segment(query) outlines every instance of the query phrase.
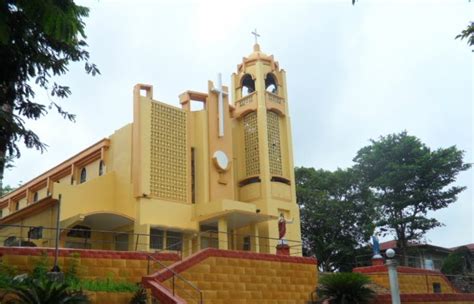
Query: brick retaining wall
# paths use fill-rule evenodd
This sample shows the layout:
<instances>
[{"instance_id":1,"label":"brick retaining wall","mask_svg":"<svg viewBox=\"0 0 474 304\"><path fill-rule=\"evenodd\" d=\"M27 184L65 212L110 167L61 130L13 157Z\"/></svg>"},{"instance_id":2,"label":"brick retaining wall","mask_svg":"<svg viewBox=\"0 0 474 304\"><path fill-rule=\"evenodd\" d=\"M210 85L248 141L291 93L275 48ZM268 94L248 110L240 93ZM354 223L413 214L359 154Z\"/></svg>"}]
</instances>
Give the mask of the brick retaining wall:
<instances>
[{"instance_id":1,"label":"brick retaining wall","mask_svg":"<svg viewBox=\"0 0 474 304\"><path fill-rule=\"evenodd\" d=\"M78 276L85 279L93 279L100 278L104 279L108 277L119 280L124 280L135 283L140 282L143 276L147 275L149 265L147 256L151 255L165 264L170 264L180 260L179 255L172 253L155 253L135 252L113 251L78 249L66 249L60 248L59 253L58 263L62 271L67 271L74 261L77 264ZM0 247L0 257L3 263L17 267L19 271L29 272L34 268L41 256L47 254L48 258L48 266L52 267L54 259L54 248L8 247ZM152 273L161 267L150 264Z\"/></svg>"}]
</instances>

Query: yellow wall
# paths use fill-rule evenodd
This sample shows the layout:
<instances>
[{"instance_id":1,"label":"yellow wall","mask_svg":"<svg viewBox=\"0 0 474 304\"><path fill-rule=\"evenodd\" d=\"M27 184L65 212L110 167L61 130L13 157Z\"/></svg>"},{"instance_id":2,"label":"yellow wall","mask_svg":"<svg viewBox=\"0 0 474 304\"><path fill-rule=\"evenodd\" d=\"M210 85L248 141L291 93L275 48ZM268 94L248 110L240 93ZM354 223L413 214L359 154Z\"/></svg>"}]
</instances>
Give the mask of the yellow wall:
<instances>
[{"instance_id":1,"label":"yellow wall","mask_svg":"<svg viewBox=\"0 0 474 304\"><path fill-rule=\"evenodd\" d=\"M9 226L3 227L0 231L0 245L3 245L6 238L10 236L15 236L17 239L21 237L23 241L27 240L29 227L14 227L15 225L22 226L32 226L36 227L40 226L47 227L54 227L56 220L56 206L51 207L46 209L39 213L10 224L13 226ZM38 240L30 240L40 247L51 247L54 245L55 235L55 231L50 229L43 229L43 238Z\"/></svg>"},{"instance_id":2,"label":"yellow wall","mask_svg":"<svg viewBox=\"0 0 474 304\"><path fill-rule=\"evenodd\" d=\"M86 279L105 279L109 277L114 280L121 281L126 281L136 283L141 282L143 276L147 275L149 265L150 271L153 272L160 270L162 267L156 264L150 263L145 259L115 258L81 257L80 253L65 257L61 255L58 259L59 267L66 272L70 269L73 263L77 265L78 277ZM31 272L41 259L45 258L38 255L20 255L12 253L5 253L0 260L10 266L15 266L19 272ZM46 257L48 268L53 266L54 260L53 256ZM163 264L168 265L174 262L173 260L160 260Z\"/></svg>"},{"instance_id":3,"label":"yellow wall","mask_svg":"<svg viewBox=\"0 0 474 304\"><path fill-rule=\"evenodd\" d=\"M115 185L114 210L127 215L130 217L135 218L136 214L136 202L133 193L131 175L131 163L132 151L131 147L132 139L132 125L129 124L118 130L110 137L111 145L106 154L105 164L106 166L106 172L114 172L115 176Z\"/></svg>"},{"instance_id":4,"label":"yellow wall","mask_svg":"<svg viewBox=\"0 0 474 304\"><path fill-rule=\"evenodd\" d=\"M432 283L440 283L441 287L441 293L455 293L455 290L447 282L442 275L426 274L416 274L400 273L399 271L398 275L400 291L403 294L418 294L433 293ZM369 276L373 282L385 288L390 289L388 274L386 273L363 273Z\"/></svg>"},{"instance_id":5,"label":"yellow wall","mask_svg":"<svg viewBox=\"0 0 474 304\"><path fill-rule=\"evenodd\" d=\"M311 299L310 295L317 284L317 275L316 266L311 264L301 264L288 262L255 260L242 258L210 257L205 260L179 274L186 279L192 282L203 291L203 296L205 303L238 303L242 304L259 303L288 303L289 298L294 303L306 304ZM176 280L178 295L192 303L196 300L186 294L196 295L196 292L180 280ZM164 284L169 287L171 282L169 278ZM186 289L186 293L179 290Z\"/></svg>"},{"instance_id":6,"label":"yellow wall","mask_svg":"<svg viewBox=\"0 0 474 304\"><path fill-rule=\"evenodd\" d=\"M155 199L141 198L138 203L139 208L137 224L148 224L154 226L166 227L173 228L197 230L197 223L190 220L192 212L192 205L185 203L173 202Z\"/></svg>"},{"instance_id":7,"label":"yellow wall","mask_svg":"<svg viewBox=\"0 0 474 304\"><path fill-rule=\"evenodd\" d=\"M71 185L61 183L55 185L55 195L58 197L61 193L61 220L69 218L78 214L86 214L94 212L111 211L115 211L114 205L115 195L115 172L110 172L98 178L93 179L85 183L71 186Z\"/></svg>"}]
</instances>

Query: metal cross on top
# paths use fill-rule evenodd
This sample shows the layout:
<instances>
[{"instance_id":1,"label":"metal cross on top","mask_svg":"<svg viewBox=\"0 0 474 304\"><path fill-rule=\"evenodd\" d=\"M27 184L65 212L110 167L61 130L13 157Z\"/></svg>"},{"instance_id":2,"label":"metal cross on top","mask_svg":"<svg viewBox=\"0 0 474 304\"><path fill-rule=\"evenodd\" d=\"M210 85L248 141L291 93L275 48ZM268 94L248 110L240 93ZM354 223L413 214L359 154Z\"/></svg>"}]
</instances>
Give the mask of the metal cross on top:
<instances>
[{"instance_id":1,"label":"metal cross on top","mask_svg":"<svg viewBox=\"0 0 474 304\"><path fill-rule=\"evenodd\" d=\"M221 73L218 74L217 84L217 88L214 88L213 91L218 94L218 123L219 121L218 136L223 138L224 134L224 101L223 98L229 94L223 90Z\"/></svg>"},{"instance_id":2,"label":"metal cross on top","mask_svg":"<svg viewBox=\"0 0 474 304\"><path fill-rule=\"evenodd\" d=\"M252 32L250 33L255 36L255 44L259 43L258 42L258 37L259 37L261 36L257 33L257 29L256 29Z\"/></svg>"}]
</instances>

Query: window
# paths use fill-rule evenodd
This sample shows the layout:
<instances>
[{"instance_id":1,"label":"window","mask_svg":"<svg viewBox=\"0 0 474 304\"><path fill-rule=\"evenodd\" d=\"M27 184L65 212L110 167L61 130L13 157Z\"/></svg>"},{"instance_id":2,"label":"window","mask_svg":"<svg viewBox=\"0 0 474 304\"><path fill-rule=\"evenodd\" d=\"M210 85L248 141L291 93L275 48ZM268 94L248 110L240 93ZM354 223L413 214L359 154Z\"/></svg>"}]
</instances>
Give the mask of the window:
<instances>
[{"instance_id":1,"label":"window","mask_svg":"<svg viewBox=\"0 0 474 304\"><path fill-rule=\"evenodd\" d=\"M250 74L245 74L242 78L242 97L243 97L252 93L255 91L255 82Z\"/></svg>"},{"instance_id":2,"label":"window","mask_svg":"<svg viewBox=\"0 0 474 304\"><path fill-rule=\"evenodd\" d=\"M38 200L39 196L38 192L35 192L33 196L33 202L39 201Z\"/></svg>"},{"instance_id":3,"label":"window","mask_svg":"<svg viewBox=\"0 0 474 304\"><path fill-rule=\"evenodd\" d=\"M205 225L201 225L200 227L201 235L200 240L201 238L201 249L210 248L218 248L219 246L218 234L217 230L217 226Z\"/></svg>"},{"instance_id":4,"label":"window","mask_svg":"<svg viewBox=\"0 0 474 304\"><path fill-rule=\"evenodd\" d=\"M129 242L128 244L129 238L129 234L123 233L122 233L115 236L115 250L122 251L127 251L129 246Z\"/></svg>"},{"instance_id":5,"label":"window","mask_svg":"<svg viewBox=\"0 0 474 304\"><path fill-rule=\"evenodd\" d=\"M440 293L442 292L441 288L441 284L437 282L432 284L433 288L433 293Z\"/></svg>"},{"instance_id":6,"label":"window","mask_svg":"<svg viewBox=\"0 0 474 304\"><path fill-rule=\"evenodd\" d=\"M67 236L70 237L87 238L85 239L91 238L91 230L89 227L80 225L75 225L67 234Z\"/></svg>"},{"instance_id":7,"label":"window","mask_svg":"<svg viewBox=\"0 0 474 304\"><path fill-rule=\"evenodd\" d=\"M17 202L15 204L15 211L18 211L20 206L20 204L21 203Z\"/></svg>"},{"instance_id":8,"label":"window","mask_svg":"<svg viewBox=\"0 0 474 304\"><path fill-rule=\"evenodd\" d=\"M28 238L31 239L41 239L42 237L43 227L39 226L41 227L33 227L29 229L28 234Z\"/></svg>"},{"instance_id":9,"label":"window","mask_svg":"<svg viewBox=\"0 0 474 304\"><path fill-rule=\"evenodd\" d=\"M243 250L246 251L250 251L251 249L251 243L250 236L245 236L243 240Z\"/></svg>"},{"instance_id":10,"label":"window","mask_svg":"<svg viewBox=\"0 0 474 304\"><path fill-rule=\"evenodd\" d=\"M87 177L87 173L86 168L82 168L80 174L80 183L84 183L85 182Z\"/></svg>"},{"instance_id":11,"label":"window","mask_svg":"<svg viewBox=\"0 0 474 304\"><path fill-rule=\"evenodd\" d=\"M429 258L424 260L424 269L433 270L434 270L434 263L432 259Z\"/></svg>"},{"instance_id":12,"label":"window","mask_svg":"<svg viewBox=\"0 0 474 304\"><path fill-rule=\"evenodd\" d=\"M171 250L181 250L182 246L182 233L179 232L167 231L166 235L167 243L167 248L164 249Z\"/></svg>"},{"instance_id":13,"label":"window","mask_svg":"<svg viewBox=\"0 0 474 304\"><path fill-rule=\"evenodd\" d=\"M151 228L150 231L150 249L163 249L163 242L164 234L163 230L158 229L154 228Z\"/></svg>"},{"instance_id":14,"label":"window","mask_svg":"<svg viewBox=\"0 0 474 304\"><path fill-rule=\"evenodd\" d=\"M265 90L274 94L277 94L277 84L275 76L271 73L268 73L265 80Z\"/></svg>"},{"instance_id":15,"label":"window","mask_svg":"<svg viewBox=\"0 0 474 304\"><path fill-rule=\"evenodd\" d=\"M0 218L3 218L3 209L0 209Z\"/></svg>"},{"instance_id":16,"label":"window","mask_svg":"<svg viewBox=\"0 0 474 304\"><path fill-rule=\"evenodd\" d=\"M105 169L105 165L103 160L101 160L99 164L99 176L102 176L104 173Z\"/></svg>"},{"instance_id":17,"label":"window","mask_svg":"<svg viewBox=\"0 0 474 304\"><path fill-rule=\"evenodd\" d=\"M408 259L408 264L407 262L408 267L418 268L419 267L418 264L417 258L412 256L409 256Z\"/></svg>"}]
</instances>

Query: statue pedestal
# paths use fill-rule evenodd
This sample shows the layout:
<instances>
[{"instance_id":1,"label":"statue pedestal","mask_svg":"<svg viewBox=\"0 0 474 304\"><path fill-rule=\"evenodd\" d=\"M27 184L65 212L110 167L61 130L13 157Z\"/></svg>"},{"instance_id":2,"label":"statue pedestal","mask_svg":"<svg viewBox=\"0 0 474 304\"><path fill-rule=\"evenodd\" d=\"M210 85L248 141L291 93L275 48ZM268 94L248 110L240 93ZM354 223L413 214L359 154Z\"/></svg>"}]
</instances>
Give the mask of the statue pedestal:
<instances>
[{"instance_id":1,"label":"statue pedestal","mask_svg":"<svg viewBox=\"0 0 474 304\"><path fill-rule=\"evenodd\" d=\"M372 261L372 266L375 266L384 265L384 261L383 257L379 256L381 257L374 256L371 261Z\"/></svg>"},{"instance_id":2,"label":"statue pedestal","mask_svg":"<svg viewBox=\"0 0 474 304\"><path fill-rule=\"evenodd\" d=\"M286 244L280 244L276 246L276 254L279 255L283 255L290 256L290 249L288 245Z\"/></svg>"}]
</instances>

